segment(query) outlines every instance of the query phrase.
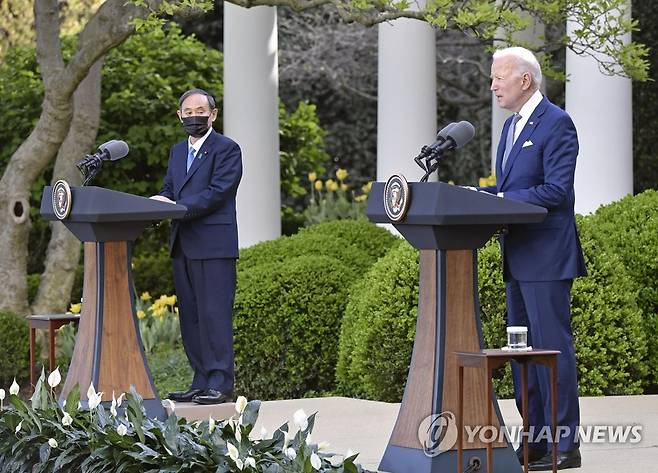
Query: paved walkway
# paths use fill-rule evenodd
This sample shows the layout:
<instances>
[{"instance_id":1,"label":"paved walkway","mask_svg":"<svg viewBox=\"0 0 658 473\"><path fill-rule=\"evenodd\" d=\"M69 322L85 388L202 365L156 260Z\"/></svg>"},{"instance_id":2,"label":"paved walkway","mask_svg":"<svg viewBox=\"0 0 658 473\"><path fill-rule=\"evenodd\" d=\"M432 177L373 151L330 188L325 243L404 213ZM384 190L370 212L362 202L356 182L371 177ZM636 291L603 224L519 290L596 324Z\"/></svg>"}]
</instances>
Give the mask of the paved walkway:
<instances>
[{"instance_id":1,"label":"paved walkway","mask_svg":"<svg viewBox=\"0 0 658 473\"><path fill-rule=\"evenodd\" d=\"M316 422L312 437L314 442L329 441L331 453L344 454L349 449L360 453L357 461L366 468L375 471L386 446L398 412L399 404L333 397L263 402L255 432L259 432L262 425L270 433L288 420L292 426L293 413L301 408L309 415L317 411ZM642 440L638 443L583 442L581 449L583 468L568 470L577 473L658 473L658 395L650 396L602 397L580 399L582 426L641 426ZM512 400L502 400L499 404L507 426L520 425L521 419ZM207 407L184 405L177 405L177 413L189 419L207 419L210 412ZM213 417L218 418L233 415L232 404L212 408Z\"/></svg>"}]
</instances>

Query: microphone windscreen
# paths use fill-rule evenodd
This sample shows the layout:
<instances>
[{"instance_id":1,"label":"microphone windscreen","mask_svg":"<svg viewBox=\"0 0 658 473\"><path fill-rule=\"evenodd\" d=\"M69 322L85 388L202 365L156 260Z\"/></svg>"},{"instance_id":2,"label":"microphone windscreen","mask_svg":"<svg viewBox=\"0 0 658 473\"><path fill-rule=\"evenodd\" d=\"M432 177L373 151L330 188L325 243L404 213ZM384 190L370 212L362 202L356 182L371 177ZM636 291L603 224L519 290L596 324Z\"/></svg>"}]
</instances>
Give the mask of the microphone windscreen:
<instances>
[{"instance_id":1,"label":"microphone windscreen","mask_svg":"<svg viewBox=\"0 0 658 473\"><path fill-rule=\"evenodd\" d=\"M474 137L475 133L475 128L470 122L466 121L461 121L450 129L448 137L452 139L455 143L455 147L458 148L464 145L470 141Z\"/></svg>"},{"instance_id":2,"label":"microphone windscreen","mask_svg":"<svg viewBox=\"0 0 658 473\"><path fill-rule=\"evenodd\" d=\"M119 140L111 140L99 146L99 150L103 152L106 160L110 160L112 161L120 159L126 156L129 152L129 148L126 142Z\"/></svg>"},{"instance_id":3,"label":"microphone windscreen","mask_svg":"<svg viewBox=\"0 0 658 473\"><path fill-rule=\"evenodd\" d=\"M437 139L442 138L445 140L450 132L457 124L456 122L452 122L439 131L437 135Z\"/></svg>"}]
</instances>

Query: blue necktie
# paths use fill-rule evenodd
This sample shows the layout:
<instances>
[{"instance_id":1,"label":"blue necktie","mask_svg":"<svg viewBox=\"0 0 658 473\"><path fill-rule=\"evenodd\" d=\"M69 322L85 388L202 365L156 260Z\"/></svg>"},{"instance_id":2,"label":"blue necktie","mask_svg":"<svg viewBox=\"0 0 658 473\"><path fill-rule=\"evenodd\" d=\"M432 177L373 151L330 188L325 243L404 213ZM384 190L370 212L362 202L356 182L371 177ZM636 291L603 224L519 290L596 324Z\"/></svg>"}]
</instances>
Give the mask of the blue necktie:
<instances>
[{"instance_id":1,"label":"blue necktie","mask_svg":"<svg viewBox=\"0 0 658 473\"><path fill-rule=\"evenodd\" d=\"M187 166L186 168L189 173L189 170L192 165L195 158L195 149L191 147L189 149L187 160Z\"/></svg>"},{"instance_id":2,"label":"blue necktie","mask_svg":"<svg viewBox=\"0 0 658 473\"><path fill-rule=\"evenodd\" d=\"M502 161L502 169L504 173L506 165L509 156L513 147L514 141L515 129L517 122L521 119L521 115L515 113L513 117L512 121L509 127L506 139L506 143Z\"/></svg>"}]
</instances>

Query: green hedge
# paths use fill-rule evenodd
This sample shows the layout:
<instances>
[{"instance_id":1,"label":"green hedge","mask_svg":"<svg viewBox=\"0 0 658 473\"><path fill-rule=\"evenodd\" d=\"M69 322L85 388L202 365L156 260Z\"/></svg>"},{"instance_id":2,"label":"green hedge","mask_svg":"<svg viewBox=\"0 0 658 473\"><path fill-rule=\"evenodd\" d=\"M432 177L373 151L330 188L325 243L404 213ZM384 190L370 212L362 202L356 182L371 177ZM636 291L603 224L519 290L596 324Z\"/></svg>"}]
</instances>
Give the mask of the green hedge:
<instances>
[{"instance_id":1,"label":"green hedge","mask_svg":"<svg viewBox=\"0 0 658 473\"><path fill-rule=\"evenodd\" d=\"M342 393L387 401L399 401L403 392L414 339L418 278L418 253L405 243L394 249L376 263L362 281L354 287L344 320L337 373L337 381ZM641 322L641 313L636 304L633 282L616 256L598 251L588 228L583 231L583 248L588 265L589 277L576 280L573 289L573 325L578 362L580 395L637 394L642 392L641 385L646 373L646 340ZM502 346L505 342L505 294L499 260L498 242L490 241L479 253L479 290L485 345L491 347ZM506 397L512 394L511 378L508 370L497 384L498 395Z\"/></svg>"},{"instance_id":2,"label":"green hedge","mask_svg":"<svg viewBox=\"0 0 658 473\"><path fill-rule=\"evenodd\" d=\"M21 381L29 380L29 331L28 324L25 318L10 312L0 311L0 386L9 386L15 377L21 385Z\"/></svg>"},{"instance_id":3,"label":"green hedge","mask_svg":"<svg viewBox=\"0 0 658 473\"><path fill-rule=\"evenodd\" d=\"M649 373L646 384L650 391L658 393L658 318L658 191L648 190L636 196L629 196L617 202L599 208L595 214L584 219L581 224L595 243L597 251L604 257L617 257L636 286L631 290L637 293L637 303L642 312L644 330L648 344L648 367Z\"/></svg>"}]
</instances>

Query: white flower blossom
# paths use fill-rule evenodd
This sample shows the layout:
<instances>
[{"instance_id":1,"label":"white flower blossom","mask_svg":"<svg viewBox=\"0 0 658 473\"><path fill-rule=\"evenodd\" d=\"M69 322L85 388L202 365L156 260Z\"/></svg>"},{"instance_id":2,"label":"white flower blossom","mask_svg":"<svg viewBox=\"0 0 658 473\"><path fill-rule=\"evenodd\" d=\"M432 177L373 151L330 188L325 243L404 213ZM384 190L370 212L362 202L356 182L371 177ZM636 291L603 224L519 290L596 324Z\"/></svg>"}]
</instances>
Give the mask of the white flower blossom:
<instances>
[{"instance_id":1,"label":"white flower blossom","mask_svg":"<svg viewBox=\"0 0 658 473\"><path fill-rule=\"evenodd\" d=\"M244 411L247 405L247 401L246 397L242 396L239 396L236 401L235 405L235 409L238 414L242 414Z\"/></svg>"},{"instance_id":2,"label":"white flower blossom","mask_svg":"<svg viewBox=\"0 0 658 473\"><path fill-rule=\"evenodd\" d=\"M69 413L68 412L64 412L64 415L61 422L63 426L69 426L71 425L73 420Z\"/></svg>"},{"instance_id":3,"label":"white flower blossom","mask_svg":"<svg viewBox=\"0 0 658 473\"><path fill-rule=\"evenodd\" d=\"M60 368L56 368L53 372L51 372L49 376L47 381L49 386L52 388L54 388L59 385L62 379L59 369Z\"/></svg>"},{"instance_id":4,"label":"white flower blossom","mask_svg":"<svg viewBox=\"0 0 658 473\"><path fill-rule=\"evenodd\" d=\"M97 393L93 398L89 398L88 401L88 406L90 410L93 410L97 408L100 404L102 400L102 394L104 393L100 392L102 393Z\"/></svg>"},{"instance_id":5,"label":"white flower blossom","mask_svg":"<svg viewBox=\"0 0 658 473\"><path fill-rule=\"evenodd\" d=\"M112 397L112 402L110 408L110 412L113 417L115 417L118 415L116 407L117 407L117 401L115 397L114 391L113 390Z\"/></svg>"},{"instance_id":6,"label":"white flower blossom","mask_svg":"<svg viewBox=\"0 0 658 473\"><path fill-rule=\"evenodd\" d=\"M308 425L308 419L306 414L303 409L299 409L294 413L293 418L295 425L302 431L307 429Z\"/></svg>"},{"instance_id":7,"label":"white flower blossom","mask_svg":"<svg viewBox=\"0 0 658 473\"><path fill-rule=\"evenodd\" d=\"M325 441L318 443L318 451L320 452L324 452L328 450L330 446L330 443Z\"/></svg>"},{"instance_id":8,"label":"white flower blossom","mask_svg":"<svg viewBox=\"0 0 658 473\"><path fill-rule=\"evenodd\" d=\"M311 464L314 469L316 470L320 470L321 466L321 460L317 454L316 453L312 453L310 459Z\"/></svg>"},{"instance_id":9,"label":"white flower blossom","mask_svg":"<svg viewBox=\"0 0 658 473\"><path fill-rule=\"evenodd\" d=\"M9 391L10 395L18 395L20 388L16 381L15 377L12 384L10 387Z\"/></svg>"},{"instance_id":10,"label":"white flower blossom","mask_svg":"<svg viewBox=\"0 0 658 473\"><path fill-rule=\"evenodd\" d=\"M172 410L171 411L172 413L175 412L175 408L176 408L174 401L173 401L169 399L164 399L162 402L163 407L166 409Z\"/></svg>"},{"instance_id":11,"label":"white flower blossom","mask_svg":"<svg viewBox=\"0 0 658 473\"><path fill-rule=\"evenodd\" d=\"M245 466L248 466L254 469L256 469L256 462L254 458L252 457L247 457L244 463Z\"/></svg>"},{"instance_id":12,"label":"white flower blossom","mask_svg":"<svg viewBox=\"0 0 658 473\"><path fill-rule=\"evenodd\" d=\"M54 438L50 438L48 441L49 446L52 448L56 448L58 447L58 443Z\"/></svg>"},{"instance_id":13,"label":"white flower blossom","mask_svg":"<svg viewBox=\"0 0 658 473\"><path fill-rule=\"evenodd\" d=\"M228 452L227 454L234 462L239 459L239 452L237 448L231 443L227 441L227 446Z\"/></svg>"},{"instance_id":14,"label":"white flower blossom","mask_svg":"<svg viewBox=\"0 0 658 473\"><path fill-rule=\"evenodd\" d=\"M212 434L215 429L216 423L217 422L213 419L212 415L209 416L208 425L208 430L209 434Z\"/></svg>"},{"instance_id":15,"label":"white flower blossom","mask_svg":"<svg viewBox=\"0 0 658 473\"><path fill-rule=\"evenodd\" d=\"M93 383L90 383L90 385L87 392L87 398L90 399L96 396L96 392Z\"/></svg>"},{"instance_id":16,"label":"white flower blossom","mask_svg":"<svg viewBox=\"0 0 658 473\"><path fill-rule=\"evenodd\" d=\"M122 404L125 397L125 393L123 393L118 397L117 402L117 407L120 407ZM172 404L173 405L173 401L170 401Z\"/></svg>"},{"instance_id":17,"label":"white flower blossom","mask_svg":"<svg viewBox=\"0 0 658 473\"><path fill-rule=\"evenodd\" d=\"M122 423L120 423L116 430L119 435L123 437L124 436L127 434L128 430L126 426Z\"/></svg>"},{"instance_id":18,"label":"white flower blossom","mask_svg":"<svg viewBox=\"0 0 658 473\"><path fill-rule=\"evenodd\" d=\"M242 470L244 466L242 460L238 458L239 459L235 460L236 465L239 470Z\"/></svg>"},{"instance_id":19,"label":"white flower blossom","mask_svg":"<svg viewBox=\"0 0 658 473\"><path fill-rule=\"evenodd\" d=\"M308 434L305 440L306 445L310 446L312 443L312 441L311 434Z\"/></svg>"},{"instance_id":20,"label":"white flower blossom","mask_svg":"<svg viewBox=\"0 0 658 473\"><path fill-rule=\"evenodd\" d=\"M235 437L238 443L241 443L241 430L239 426L238 426L235 431Z\"/></svg>"},{"instance_id":21,"label":"white flower blossom","mask_svg":"<svg viewBox=\"0 0 658 473\"><path fill-rule=\"evenodd\" d=\"M0 401L4 401L5 397L6 397L6 393L4 389L0 389Z\"/></svg>"},{"instance_id":22,"label":"white flower blossom","mask_svg":"<svg viewBox=\"0 0 658 473\"><path fill-rule=\"evenodd\" d=\"M297 455L296 450L295 452L294 448L286 448L284 452L285 456L289 459L291 460L295 460Z\"/></svg>"},{"instance_id":23,"label":"white flower blossom","mask_svg":"<svg viewBox=\"0 0 658 473\"><path fill-rule=\"evenodd\" d=\"M20 421L18 425L17 425L15 429L15 433L18 434L22 428L22 421Z\"/></svg>"}]
</instances>

